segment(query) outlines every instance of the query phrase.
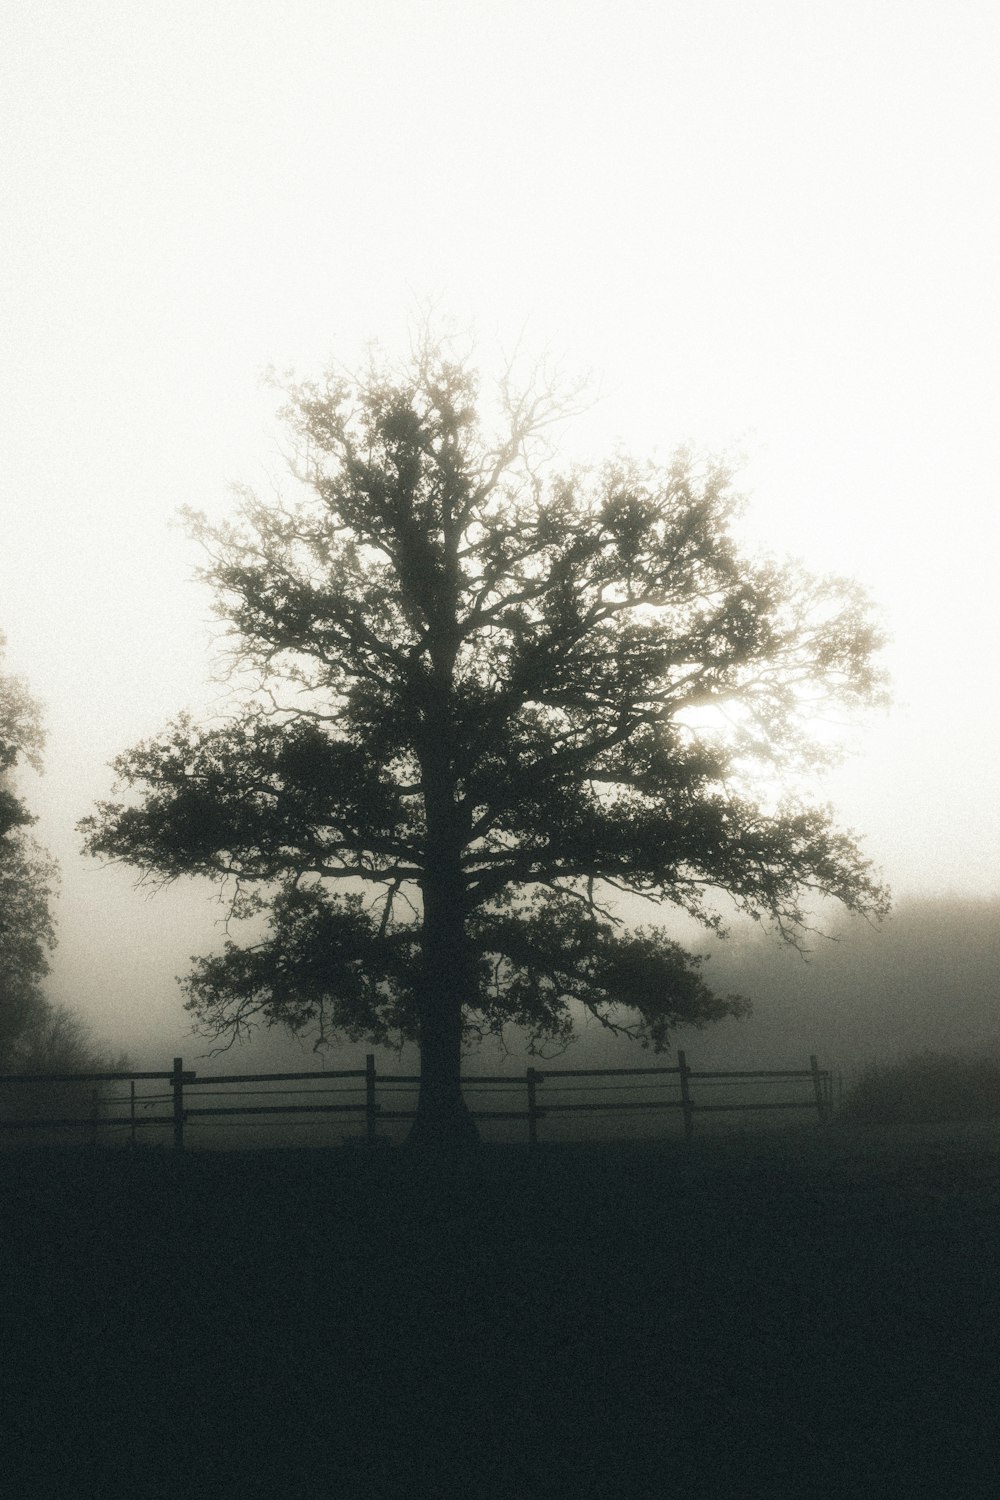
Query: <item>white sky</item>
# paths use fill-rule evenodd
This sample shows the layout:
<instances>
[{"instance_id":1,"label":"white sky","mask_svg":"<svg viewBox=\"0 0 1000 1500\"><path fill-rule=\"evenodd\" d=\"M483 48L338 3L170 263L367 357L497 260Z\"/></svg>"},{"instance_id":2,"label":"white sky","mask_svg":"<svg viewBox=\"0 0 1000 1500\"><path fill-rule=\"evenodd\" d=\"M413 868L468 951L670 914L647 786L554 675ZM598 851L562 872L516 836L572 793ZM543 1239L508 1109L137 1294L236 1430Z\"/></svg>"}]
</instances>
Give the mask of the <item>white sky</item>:
<instances>
[{"instance_id":1,"label":"white sky","mask_svg":"<svg viewBox=\"0 0 1000 1500\"><path fill-rule=\"evenodd\" d=\"M27 789L65 872L54 994L79 1001L103 1033L127 1046L148 1023L179 1029L174 976L205 943L205 907L176 892L147 904L123 875L80 860L73 825L108 788L112 755L208 696L207 595L189 580L197 555L170 519L184 502L225 513L228 483L280 477L274 395L257 382L268 364L314 373L330 355L350 359L371 334L398 344L420 299L477 328L485 364L518 338L600 378L604 401L564 435L567 455L595 456L620 436L640 455L684 441L743 450L753 533L767 546L861 578L879 599L890 629L898 708L863 737L860 756L830 780L828 792L900 893L997 890L997 496L1000 9L990 0L757 0L476 1L312 0L0 0L0 626L9 638L8 669L23 673L48 710L47 777Z\"/></svg>"}]
</instances>

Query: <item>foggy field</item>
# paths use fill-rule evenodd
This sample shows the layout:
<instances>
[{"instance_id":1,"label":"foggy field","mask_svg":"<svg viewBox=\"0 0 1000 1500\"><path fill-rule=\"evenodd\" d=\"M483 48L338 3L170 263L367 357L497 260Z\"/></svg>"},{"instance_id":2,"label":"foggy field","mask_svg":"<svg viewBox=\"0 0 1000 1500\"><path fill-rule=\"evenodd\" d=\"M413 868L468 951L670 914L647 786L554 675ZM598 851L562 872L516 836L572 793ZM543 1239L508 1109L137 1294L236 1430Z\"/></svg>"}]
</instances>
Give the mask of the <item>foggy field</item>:
<instances>
[{"instance_id":1,"label":"foggy field","mask_svg":"<svg viewBox=\"0 0 1000 1500\"><path fill-rule=\"evenodd\" d=\"M401 1151L170 1155L28 1150L2 1158L5 1472L28 1470L20 1495L399 1497L659 1496L992 1494L1000 1303L996 1272L1000 1192L1000 1131L968 1128L868 1136L834 1127L681 1145L494 1148L438 1174Z\"/></svg>"},{"instance_id":2,"label":"foggy field","mask_svg":"<svg viewBox=\"0 0 1000 1500\"><path fill-rule=\"evenodd\" d=\"M371 0L0 0L0 310L0 1489L12 1500L1000 1500L1000 731L996 410L1000 403L999 4L889 3Z\"/></svg>"}]
</instances>

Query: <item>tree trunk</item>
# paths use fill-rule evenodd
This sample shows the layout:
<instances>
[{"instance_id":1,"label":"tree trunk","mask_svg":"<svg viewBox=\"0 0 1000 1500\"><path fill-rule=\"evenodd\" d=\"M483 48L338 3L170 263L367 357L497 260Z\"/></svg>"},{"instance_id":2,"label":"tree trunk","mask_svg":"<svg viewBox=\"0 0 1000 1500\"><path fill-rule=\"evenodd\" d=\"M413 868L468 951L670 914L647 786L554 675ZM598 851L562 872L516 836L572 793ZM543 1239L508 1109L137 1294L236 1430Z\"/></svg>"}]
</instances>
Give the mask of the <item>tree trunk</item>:
<instances>
[{"instance_id":1,"label":"tree trunk","mask_svg":"<svg viewBox=\"0 0 1000 1500\"><path fill-rule=\"evenodd\" d=\"M470 990L470 957L465 932L464 886L460 853L453 847L429 859L423 887L422 976L420 998L419 1033L421 1076L416 1119L408 1137L408 1144L444 1150L460 1149L478 1143L478 1131L461 1091L461 1053L463 1010L472 998Z\"/></svg>"},{"instance_id":2,"label":"tree trunk","mask_svg":"<svg viewBox=\"0 0 1000 1500\"><path fill-rule=\"evenodd\" d=\"M425 1006L420 1035L421 1071L416 1117L408 1136L407 1144L436 1151L454 1151L478 1144L478 1128L464 1100L461 1088L461 1033L462 1011L461 998L453 994L449 976L441 974L437 995Z\"/></svg>"}]
</instances>

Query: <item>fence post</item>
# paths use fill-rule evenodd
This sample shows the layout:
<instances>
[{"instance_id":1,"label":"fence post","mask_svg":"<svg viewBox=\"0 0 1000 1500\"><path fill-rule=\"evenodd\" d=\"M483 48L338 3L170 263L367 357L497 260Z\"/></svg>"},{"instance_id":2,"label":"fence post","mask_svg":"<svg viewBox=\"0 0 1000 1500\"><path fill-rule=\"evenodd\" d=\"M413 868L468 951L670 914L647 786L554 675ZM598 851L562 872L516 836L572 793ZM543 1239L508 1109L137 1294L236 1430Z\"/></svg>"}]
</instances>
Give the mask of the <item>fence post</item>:
<instances>
[{"instance_id":1,"label":"fence post","mask_svg":"<svg viewBox=\"0 0 1000 1500\"><path fill-rule=\"evenodd\" d=\"M677 1056L680 1079L681 1099L685 1139L690 1142L693 1132L693 1108L690 1096L689 1079L690 1071L687 1065L685 1051L678 1049Z\"/></svg>"},{"instance_id":2,"label":"fence post","mask_svg":"<svg viewBox=\"0 0 1000 1500\"><path fill-rule=\"evenodd\" d=\"M533 1067L528 1067L526 1071L528 1110L529 1145L533 1147L538 1144L537 1131L537 1107L536 1092L539 1075Z\"/></svg>"},{"instance_id":3,"label":"fence post","mask_svg":"<svg viewBox=\"0 0 1000 1500\"><path fill-rule=\"evenodd\" d=\"M183 1072L183 1059L176 1056L173 1060L173 1072L171 1080L171 1085L173 1093L173 1143L175 1151L182 1152L184 1148Z\"/></svg>"},{"instance_id":4,"label":"fence post","mask_svg":"<svg viewBox=\"0 0 1000 1500\"><path fill-rule=\"evenodd\" d=\"M99 1089L96 1083L92 1090L91 1105L91 1142L92 1146L96 1147L98 1142L99 1098Z\"/></svg>"},{"instance_id":5,"label":"fence post","mask_svg":"<svg viewBox=\"0 0 1000 1500\"><path fill-rule=\"evenodd\" d=\"M810 1065L818 1114L819 1123L825 1123L827 1119L827 1107L824 1088L824 1080L819 1071L817 1055L810 1055Z\"/></svg>"},{"instance_id":6,"label":"fence post","mask_svg":"<svg viewBox=\"0 0 1000 1500\"><path fill-rule=\"evenodd\" d=\"M376 1095L376 1070L374 1054L366 1054L366 1075L365 1079L366 1091L366 1139L368 1146L373 1146L376 1139L376 1118L377 1114Z\"/></svg>"},{"instance_id":7,"label":"fence post","mask_svg":"<svg viewBox=\"0 0 1000 1500\"><path fill-rule=\"evenodd\" d=\"M136 1143L136 1103L135 1080L130 1080L130 1146L134 1150Z\"/></svg>"}]
</instances>

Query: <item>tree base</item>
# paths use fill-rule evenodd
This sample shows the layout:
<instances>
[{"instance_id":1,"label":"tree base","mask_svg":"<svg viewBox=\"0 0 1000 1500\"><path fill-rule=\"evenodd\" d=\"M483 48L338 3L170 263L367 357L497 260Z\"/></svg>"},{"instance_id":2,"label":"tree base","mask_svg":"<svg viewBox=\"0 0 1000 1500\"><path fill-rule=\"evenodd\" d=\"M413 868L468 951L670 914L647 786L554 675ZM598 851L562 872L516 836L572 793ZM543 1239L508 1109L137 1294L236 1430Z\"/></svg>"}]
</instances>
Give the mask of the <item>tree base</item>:
<instances>
[{"instance_id":1,"label":"tree base","mask_svg":"<svg viewBox=\"0 0 1000 1500\"><path fill-rule=\"evenodd\" d=\"M472 1115L463 1103L448 1109L421 1107L419 1103L416 1117L406 1139L406 1146L422 1153L440 1155L457 1155L478 1148L481 1143L478 1128Z\"/></svg>"}]
</instances>

